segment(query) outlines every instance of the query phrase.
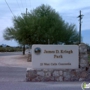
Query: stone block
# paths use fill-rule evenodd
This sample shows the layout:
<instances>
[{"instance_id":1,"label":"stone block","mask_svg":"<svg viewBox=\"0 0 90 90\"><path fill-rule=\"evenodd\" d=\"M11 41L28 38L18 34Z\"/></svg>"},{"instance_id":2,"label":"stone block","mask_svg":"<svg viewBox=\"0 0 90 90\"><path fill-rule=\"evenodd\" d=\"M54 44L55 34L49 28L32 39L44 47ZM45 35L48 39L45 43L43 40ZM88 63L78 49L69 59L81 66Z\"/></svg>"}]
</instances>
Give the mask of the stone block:
<instances>
[{"instance_id":1,"label":"stone block","mask_svg":"<svg viewBox=\"0 0 90 90\"><path fill-rule=\"evenodd\" d=\"M90 66L88 69L88 73L90 73Z\"/></svg>"},{"instance_id":2,"label":"stone block","mask_svg":"<svg viewBox=\"0 0 90 90\"><path fill-rule=\"evenodd\" d=\"M27 62L31 62L32 60L31 61L32 57L32 56L30 52L28 54Z\"/></svg>"},{"instance_id":3,"label":"stone block","mask_svg":"<svg viewBox=\"0 0 90 90\"><path fill-rule=\"evenodd\" d=\"M61 69L59 72L60 75L63 75L63 71Z\"/></svg>"},{"instance_id":4,"label":"stone block","mask_svg":"<svg viewBox=\"0 0 90 90\"><path fill-rule=\"evenodd\" d=\"M78 73L82 72L82 68L80 68L78 69L74 70Z\"/></svg>"},{"instance_id":5,"label":"stone block","mask_svg":"<svg viewBox=\"0 0 90 90\"><path fill-rule=\"evenodd\" d=\"M44 76L46 74L42 71L37 71L37 75L42 76Z\"/></svg>"},{"instance_id":6,"label":"stone block","mask_svg":"<svg viewBox=\"0 0 90 90\"><path fill-rule=\"evenodd\" d=\"M88 74L86 71L83 71L80 76L82 78L86 78Z\"/></svg>"},{"instance_id":7,"label":"stone block","mask_svg":"<svg viewBox=\"0 0 90 90\"><path fill-rule=\"evenodd\" d=\"M50 69L47 71L52 72L54 71L54 69Z\"/></svg>"},{"instance_id":8,"label":"stone block","mask_svg":"<svg viewBox=\"0 0 90 90\"><path fill-rule=\"evenodd\" d=\"M88 54L86 54L84 55L83 56L84 59L88 59Z\"/></svg>"},{"instance_id":9,"label":"stone block","mask_svg":"<svg viewBox=\"0 0 90 90\"><path fill-rule=\"evenodd\" d=\"M55 79L52 75L50 78L51 81L55 81Z\"/></svg>"},{"instance_id":10,"label":"stone block","mask_svg":"<svg viewBox=\"0 0 90 90\"><path fill-rule=\"evenodd\" d=\"M70 79L71 77L71 75L69 74L64 78L66 78Z\"/></svg>"},{"instance_id":11,"label":"stone block","mask_svg":"<svg viewBox=\"0 0 90 90\"><path fill-rule=\"evenodd\" d=\"M54 77L56 77L60 76L59 71L54 71L53 74Z\"/></svg>"},{"instance_id":12,"label":"stone block","mask_svg":"<svg viewBox=\"0 0 90 90\"><path fill-rule=\"evenodd\" d=\"M48 72L50 70L46 69L43 69L44 72Z\"/></svg>"},{"instance_id":13,"label":"stone block","mask_svg":"<svg viewBox=\"0 0 90 90\"><path fill-rule=\"evenodd\" d=\"M64 71L63 75L64 77L64 81L70 81L71 77L71 74L69 70L68 71Z\"/></svg>"},{"instance_id":14,"label":"stone block","mask_svg":"<svg viewBox=\"0 0 90 90\"><path fill-rule=\"evenodd\" d=\"M56 77L56 81L63 81L63 76L58 76L60 77Z\"/></svg>"},{"instance_id":15,"label":"stone block","mask_svg":"<svg viewBox=\"0 0 90 90\"><path fill-rule=\"evenodd\" d=\"M50 73L49 71L45 73L45 77L51 77L51 71Z\"/></svg>"},{"instance_id":16,"label":"stone block","mask_svg":"<svg viewBox=\"0 0 90 90\"><path fill-rule=\"evenodd\" d=\"M43 81L51 81L51 78L49 77L43 77Z\"/></svg>"},{"instance_id":17,"label":"stone block","mask_svg":"<svg viewBox=\"0 0 90 90\"><path fill-rule=\"evenodd\" d=\"M80 63L80 67L82 68L83 67L87 67L89 65L85 63Z\"/></svg>"},{"instance_id":18,"label":"stone block","mask_svg":"<svg viewBox=\"0 0 90 90\"><path fill-rule=\"evenodd\" d=\"M85 48L81 48L80 46L79 50L81 54L83 54L87 53L87 49Z\"/></svg>"},{"instance_id":19,"label":"stone block","mask_svg":"<svg viewBox=\"0 0 90 90\"><path fill-rule=\"evenodd\" d=\"M73 77L72 76L70 80L73 81L79 81L79 78L74 76Z\"/></svg>"},{"instance_id":20,"label":"stone block","mask_svg":"<svg viewBox=\"0 0 90 90\"><path fill-rule=\"evenodd\" d=\"M87 64L88 62L88 61L84 59L80 59L80 63Z\"/></svg>"},{"instance_id":21,"label":"stone block","mask_svg":"<svg viewBox=\"0 0 90 90\"><path fill-rule=\"evenodd\" d=\"M76 71L72 71L71 74L71 76L73 76L77 77L77 75Z\"/></svg>"},{"instance_id":22,"label":"stone block","mask_svg":"<svg viewBox=\"0 0 90 90\"><path fill-rule=\"evenodd\" d=\"M85 80L90 81L90 73L88 73L87 78L86 76Z\"/></svg>"},{"instance_id":23,"label":"stone block","mask_svg":"<svg viewBox=\"0 0 90 90\"><path fill-rule=\"evenodd\" d=\"M66 77L67 76L67 72L65 71L64 70L63 76Z\"/></svg>"},{"instance_id":24,"label":"stone block","mask_svg":"<svg viewBox=\"0 0 90 90\"><path fill-rule=\"evenodd\" d=\"M84 78L79 78L79 81L84 81L86 79Z\"/></svg>"},{"instance_id":25,"label":"stone block","mask_svg":"<svg viewBox=\"0 0 90 90\"><path fill-rule=\"evenodd\" d=\"M83 71L86 71L86 67L80 67L80 68L82 71L80 73Z\"/></svg>"},{"instance_id":26,"label":"stone block","mask_svg":"<svg viewBox=\"0 0 90 90\"><path fill-rule=\"evenodd\" d=\"M37 80L33 79L32 78L32 82L35 82Z\"/></svg>"},{"instance_id":27,"label":"stone block","mask_svg":"<svg viewBox=\"0 0 90 90\"><path fill-rule=\"evenodd\" d=\"M27 72L31 70L35 70L31 68L27 68L26 72L27 70Z\"/></svg>"},{"instance_id":28,"label":"stone block","mask_svg":"<svg viewBox=\"0 0 90 90\"><path fill-rule=\"evenodd\" d=\"M35 78L37 77L37 71L33 69L29 68L27 70L26 78L27 77L29 81L30 79L30 81Z\"/></svg>"},{"instance_id":29,"label":"stone block","mask_svg":"<svg viewBox=\"0 0 90 90\"><path fill-rule=\"evenodd\" d=\"M71 79L72 78L64 77L64 81L70 81Z\"/></svg>"},{"instance_id":30,"label":"stone block","mask_svg":"<svg viewBox=\"0 0 90 90\"><path fill-rule=\"evenodd\" d=\"M88 54L80 54L80 59L83 59L88 60Z\"/></svg>"},{"instance_id":31,"label":"stone block","mask_svg":"<svg viewBox=\"0 0 90 90\"><path fill-rule=\"evenodd\" d=\"M87 50L87 45L83 43L81 44L79 44L79 48L83 48L82 49L86 48Z\"/></svg>"},{"instance_id":32,"label":"stone block","mask_svg":"<svg viewBox=\"0 0 90 90\"><path fill-rule=\"evenodd\" d=\"M37 77L32 80L34 80L40 82L42 77L41 76L37 76Z\"/></svg>"},{"instance_id":33,"label":"stone block","mask_svg":"<svg viewBox=\"0 0 90 90\"><path fill-rule=\"evenodd\" d=\"M87 53L87 46L85 44L81 44L80 43L79 48L80 53Z\"/></svg>"}]
</instances>

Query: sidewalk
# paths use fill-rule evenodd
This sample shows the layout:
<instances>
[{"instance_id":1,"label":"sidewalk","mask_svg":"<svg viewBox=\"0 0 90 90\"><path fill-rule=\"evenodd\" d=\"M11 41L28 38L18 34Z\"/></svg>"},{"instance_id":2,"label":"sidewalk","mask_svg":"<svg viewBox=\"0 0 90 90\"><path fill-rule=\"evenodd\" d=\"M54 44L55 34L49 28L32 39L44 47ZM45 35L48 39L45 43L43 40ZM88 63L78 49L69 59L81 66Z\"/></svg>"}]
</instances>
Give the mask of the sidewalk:
<instances>
[{"instance_id":1,"label":"sidewalk","mask_svg":"<svg viewBox=\"0 0 90 90\"><path fill-rule=\"evenodd\" d=\"M27 67L31 68L31 62L27 62L27 59L28 55L14 55L10 56L0 56L0 66L14 67L18 67L27 68Z\"/></svg>"}]
</instances>

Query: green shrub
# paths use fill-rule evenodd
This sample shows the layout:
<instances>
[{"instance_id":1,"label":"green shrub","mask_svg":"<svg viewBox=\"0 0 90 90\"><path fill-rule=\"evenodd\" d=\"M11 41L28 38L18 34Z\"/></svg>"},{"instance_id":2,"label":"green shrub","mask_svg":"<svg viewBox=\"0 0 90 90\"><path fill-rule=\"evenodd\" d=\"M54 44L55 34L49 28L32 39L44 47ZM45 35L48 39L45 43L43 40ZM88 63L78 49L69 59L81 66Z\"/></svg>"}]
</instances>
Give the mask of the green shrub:
<instances>
[{"instance_id":1,"label":"green shrub","mask_svg":"<svg viewBox=\"0 0 90 90\"><path fill-rule=\"evenodd\" d=\"M13 52L18 51L22 51L22 48L17 47L19 48L15 47L0 47L0 52Z\"/></svg>"}]
</instances>

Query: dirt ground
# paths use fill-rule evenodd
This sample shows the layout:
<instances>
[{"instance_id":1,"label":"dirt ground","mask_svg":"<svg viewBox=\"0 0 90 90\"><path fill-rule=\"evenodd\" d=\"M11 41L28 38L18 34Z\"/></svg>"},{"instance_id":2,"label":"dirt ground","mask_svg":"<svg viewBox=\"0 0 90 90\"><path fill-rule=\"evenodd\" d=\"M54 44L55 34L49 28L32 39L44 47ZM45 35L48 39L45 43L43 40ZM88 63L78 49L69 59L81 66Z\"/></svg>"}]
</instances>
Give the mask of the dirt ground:
<instances>
[{"instance_id":1,"label":"dirt ground","mask_svg":"<svg viewBox=\"0 0 90 90\"><path fill-rule=\"evenodd\" d=\"M13 67L31 67L31 62L27 62L27 61L28 56L26 55L13 55L11 56L0 56L0 66L4 66Z\"/></svg>"}]
</instances>

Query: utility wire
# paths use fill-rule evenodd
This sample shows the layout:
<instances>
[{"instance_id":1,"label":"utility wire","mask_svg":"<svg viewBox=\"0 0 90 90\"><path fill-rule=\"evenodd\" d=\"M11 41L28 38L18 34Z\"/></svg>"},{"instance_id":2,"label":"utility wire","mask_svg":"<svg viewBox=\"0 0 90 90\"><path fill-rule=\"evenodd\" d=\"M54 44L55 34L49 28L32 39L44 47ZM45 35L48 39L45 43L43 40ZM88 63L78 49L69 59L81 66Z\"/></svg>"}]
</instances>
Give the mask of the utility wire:
<instances>
[{"instance_id":1,"label":"utility wire","mask_svg":"<svg viewBox=\"0 0 90 90\"><path fill-rule=\"evenodd\" d=\"M5 1L9 9L13 16L15 16L10 7L6 0Z\"/></svg>"},{"instance_id":2,"label":"utility wire","mask_svg":"<svg viewBox=\"0 0 90 90\"><path fill-rule=\"evenodd\" d=\"M29 7L31 8L31 0L30 1Z\"/></svg>"},{"instance_id":3,"label":"utility wire","mask_svg":"<svg viewBox=\"0 0 90 90\"><path fill-rule=\"evenodd\" d=\"M27 7L27 0L25 0L26 4L26 9Z\"/></svg>"},{"instance_id":4,"label":"utility wire","mask_svg":"<svg viewBox=\"0 0 90 90\"><path fill-rule=\"evenodd\" d=\"M20 6L18 2L18 0L16 0L17 3L19 7L21 12L22 12Z\"/></svg>"},{"instance_id":5,"label":"utility wire","mask_svg":"<svg viewBox=\"0 0 90 90\"><path fill-rule=\"evenodd\" d=\"M19 1L21 1L22 9L23 11L23 5L22 0Z\"/></svg>"}]
</instances>

